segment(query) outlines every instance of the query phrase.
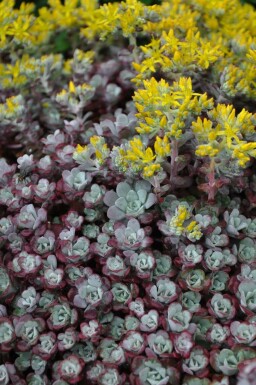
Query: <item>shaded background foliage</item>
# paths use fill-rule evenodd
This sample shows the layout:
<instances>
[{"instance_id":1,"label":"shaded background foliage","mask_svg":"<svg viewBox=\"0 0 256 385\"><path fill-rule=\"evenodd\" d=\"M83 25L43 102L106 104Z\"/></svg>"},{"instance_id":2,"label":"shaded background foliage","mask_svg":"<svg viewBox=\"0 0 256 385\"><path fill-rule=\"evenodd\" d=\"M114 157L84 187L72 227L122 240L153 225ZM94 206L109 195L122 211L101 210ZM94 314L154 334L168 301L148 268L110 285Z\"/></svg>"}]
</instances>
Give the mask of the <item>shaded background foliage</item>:
<instances>
[{"instance_id":1,"label":"shaded background foliage","mask_svg":"<svg viewBox=\"0 0 256 385\"><path fill-rule=\"evenodd\" d=\"M64 31L63 31L56 36L54 46L55 44L54 52L57 53L61 53L65 55L68 50L70 47L70 43L66 32ZM35 14L38 15L38 10L42 7L47 6L48 1L46 0L16 0L15 7L19 8L22 3L34 3L35 5ZM149 5L157 4L161 4L161 0L141 0L144 4ZM99 0L99 4L104 4L109 3L118 2L118 0ZM62 4L66 0L61 0ZM256 3L256 0L251 0L255 1Z\"/></svg>"},{"instance_id":2,"label":"shaded background foliage","mask_svg":"<svg viewBox=\"0 0 256 385\"><path fill-rule=\"evenodd\" d=\"M68 50L70 46L70 44L68 40L67 34L65 31L61 31L63 32L59 33L55 40L55 45L54 52L57 53L63 53L65 54ZM35 5L35 14L38 14L38 10L42 7L47 5L48 1L46 0L17 0L16 2L16 6L18 9L22 2L23 3L34 3ZM141 2L148 5L161 4L162 0L141 0ZM241 0L242 3L249 3L255 6L256 8L256 0ZM113 2L118 2L118 0L99 0L99 3L102 4ZM64 2L64 0L60 1Z\"/></svg>"},{"instance_id":3,"label":"shaded background foliage","mask_svg":"<svg viewBox=\"0 0 256 385\"><path fill-rule=\"evenodd\" d=\"M37 10L41 7L47 5L47 0L37 0L31 1L33 0L17 0L16 2L16 6L19 7L19 5L23 2L28 3L32 3L32 2L36 4L36 10ZM161 0L141 0L143 3L148 5L159 4L161 3ZM256 0L240 0L243 2L241 3L246 3L246 2L254 5L255 7L256 5ZM99 0L100 4L102 4L112 2L116 2L119 0Z\"/></svg>"},{"instance_id":4,"label":"shaded background foliage","mask_svg":"<svg viewBox=\"0 0 256 385\"><path fill-rule=\"evenodd\" d=\"M47 0L17 0L16 2L16 6L19 7L22 2L29 3L35 3L36 7L36 11L41 7L46 6L47 4ZM149 5L156 4L160 4L161 2L161 0L140 0L145 4ZM102 4L112 2L117 2L117 0L100 0L99 3ZM256 2L256 0L251 0L254 1Z\"/></svg>"}]
</instances>

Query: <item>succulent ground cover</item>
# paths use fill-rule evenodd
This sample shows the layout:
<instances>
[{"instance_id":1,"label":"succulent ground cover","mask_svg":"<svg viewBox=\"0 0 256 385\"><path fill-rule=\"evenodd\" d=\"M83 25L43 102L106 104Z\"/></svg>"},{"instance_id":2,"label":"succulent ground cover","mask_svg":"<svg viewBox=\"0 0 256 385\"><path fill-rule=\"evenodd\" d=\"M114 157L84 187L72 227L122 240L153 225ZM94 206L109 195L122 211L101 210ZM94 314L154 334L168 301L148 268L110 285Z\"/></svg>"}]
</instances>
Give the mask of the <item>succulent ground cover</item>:
<instances>
[{"instance_id":1,"label":"succulent ground cover","mask_svg":"<svg viewBox=\"0 0 256 385\"><path fill-rule=\"evenodd\" d=\"M111 385L256 385L256 119L255 108L256 86L256 11L249 5L241 5L237 0L168 0L159 5L147 6L136 0L99 6L95 0L51 0L34 15L32 4L23 4L16 10L12 0L3 0L0 4L0 143L0 385L66 385L70 384ZM56 43L63 35L67 48L61 54Z\"/></svg>"}]
</instances>

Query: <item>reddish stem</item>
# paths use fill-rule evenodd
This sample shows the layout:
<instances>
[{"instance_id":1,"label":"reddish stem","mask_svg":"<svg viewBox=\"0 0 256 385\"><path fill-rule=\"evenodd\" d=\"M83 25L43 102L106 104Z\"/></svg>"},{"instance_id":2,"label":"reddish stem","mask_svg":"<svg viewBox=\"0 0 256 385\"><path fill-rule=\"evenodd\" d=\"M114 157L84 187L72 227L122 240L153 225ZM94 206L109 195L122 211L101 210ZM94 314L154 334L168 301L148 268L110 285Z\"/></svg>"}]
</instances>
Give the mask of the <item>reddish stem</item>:
<instances>
[{"instance_id":1,"label":"reddish stem","mask_svg":"<svg viewBox=\"0 0 256 385\"><path fill-rule=\"evenodd\" d=\"M177 164L176 159L178 156L178 143L176 139L174 138L171 143L171 155L170 172L170 181L172 185L174 185L173 180L177 175Z\"/></svg>"},{"instance_id":2,"label":"reddish stem","mask_svg":"<svg viewBox=\"0 0 256 385\"><path fill-rule=\"evenodd\" d=\"M210 166L210 170L208 178L209 182L208 181L209 186L208 195L208 201L214 201L215 195L217 191L216 188L215 171L215 163L214 159L211 159Z\"/></svg>"}]
</instances>

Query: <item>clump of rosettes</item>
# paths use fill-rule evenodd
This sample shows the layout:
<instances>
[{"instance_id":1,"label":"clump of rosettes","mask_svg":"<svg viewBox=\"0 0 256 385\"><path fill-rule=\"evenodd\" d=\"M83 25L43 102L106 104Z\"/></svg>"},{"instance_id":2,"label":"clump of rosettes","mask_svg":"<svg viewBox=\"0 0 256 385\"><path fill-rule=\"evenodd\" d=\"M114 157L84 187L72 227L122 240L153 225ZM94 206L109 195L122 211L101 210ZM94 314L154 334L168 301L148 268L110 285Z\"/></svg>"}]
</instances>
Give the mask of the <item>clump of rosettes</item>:
<instances>
[{"instance_id":1,"label":"clump of rosettes","mask_svg":"<svg viewBox=\"0 0 256 385\"><path fill-rule=\"evenodd\" d=\"M66 1L52 0L35 14L32 5L24 3L17 9L12 0L3 0L0 4L1 59L0 70L1 97L0 108L0 385L70 385L255 385L256 369L256 119L254 101L256 94L255 10L237 0L168 0L151 7L138 0L128 0L101 5L97 0Z\"/></svg>"}]
</instances>

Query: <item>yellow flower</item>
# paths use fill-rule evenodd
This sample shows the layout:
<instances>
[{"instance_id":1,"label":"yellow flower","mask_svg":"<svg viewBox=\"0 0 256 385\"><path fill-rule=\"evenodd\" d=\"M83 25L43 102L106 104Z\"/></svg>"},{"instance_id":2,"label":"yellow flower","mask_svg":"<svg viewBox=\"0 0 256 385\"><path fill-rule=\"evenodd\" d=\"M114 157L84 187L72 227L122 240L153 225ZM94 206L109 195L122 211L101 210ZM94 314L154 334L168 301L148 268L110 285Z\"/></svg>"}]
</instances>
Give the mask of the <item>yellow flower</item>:
<instances>
[{"instance_id":1,"label":"yellow flower","mask_svg":"<svg viewBox=\"0 0 256 385\"><path fill-rule=\"evenodd\" d=\"M87 150L87 146L85 145L86 146L81 146L79 143L76 147L76 150L75 150L77 154L81 154L83 152Z\"/></svg>"},{"instance_id":2,"label":"yellow flower","mask_svg":"<svg viewBox=\"0 0 256 385\"><path fill-rule=\"evenodd\" d=\"M238 159L238 163L241 167L245 167L248 162L250 159L250 157L256 157L256 142L250 142L248 143L242 143L240 144L234 148L232 156L233 158Z\"/></svg>"},{"instance_id":3,"label":"yellow flower","mask_svg":"<svg viewBox=\"0 0 256 385\"><path fill-rule=\"evenodd\" d=\"M72 80L71 82L70 80L69 85L69 92L75 94L76 92L76 88Z\"/></svg>"},{"instance_id":4,"label":"yellow flower","mask_svg":"<svg viewBox=\"0 0 256 385\"><path fill-rule=\"evenodd\" d=\"M169 228L170 226L171 231L173 231L175 235L179 236L182 235L182 234L184 230L184 222L190 218L191 216L191 214L188 208L184 204L180 204L177 208L175 214L171 219L169 223Z\"/></svg>"},{"instance_id":5,"label":"yellow flower","mask_svg":"<svg viewBox=\"0 0 256 385\"><path fill-rule=\"evenodd\" d=\"M186 230L188 238L192 240L198 240L202 237L203 233L201 231L200 225L195 221L191 221L188 226L187 226L185 230Z\"/></svg>"},{"instance_id":6,"label":"yellow flower","mask_svg":"<svg viewBox=\"0 0 256 385\"><path fill-rule=\"evenodd\" d=\"M7 110L8 110L10 114L14 113L16 109L18 106L17 101L16 103L15 97L11 97L6 99L6 104Z\"/></svg>"},{"instance_id":7,"label":"yellow flower","mask_svg":"<svg viewBox=\"0 0 256 385\"><path fill-rule=\"evenodd\" d=\"M103 138L104 137L94 136L90 138L90 143L95 147L100 143Z\"/></svg>"},{"instance_id":8,"label":"yellow flower","mask_svg":"<svg viewBox=\"0 0 256 385\"><path fill-rule=\"evenodd\" d=\"M185 206L180 205L178 208L177 217L179 219L180 223L182 223L191 216L190 215L190 214L188 210Z\"/></svg>"},{"instance_id":9,"label":"yellow flower","mask_svg":"<svg viewBox=\"0 0 256 385\"><path fill-rule=\"evenodd\" d=\"M245 167L246 163L250 160L250 156L255 156L255 142L249 142L247 143L243 140L246 133L254 132L255 120L255 116L244 109L236 116L235 110L232 105L218 104L217 107L209 111L208 115L212 120L198 118L196 122L192 122L192 129L199 143L196 150L196 155L203 157L208 156L213 158L219 154L223 153L233 159L237 159L240 166Z\"/></svg>"},{"instance_id":10,"label":"yellow flower","mask_svg":"<svg viewBox=\"0 0 256 385\"><path fill-rule=\"evenodd\" d=\"M203 120L199 117L198 116L196 123L195 121L193 122L192 123L193 132L197 134L198 136L207 137L208 133L211 132L212 128L212 121L209 120L205 118Z\"/></svg>"},{"instance_id":11,"label":"yellow flower","mask_svg":"<svg viewBox=\"0 0 256 385\"><path fill-rule=\"evenodd\" d=\"M157 136L156 139L155 144L154 142L154 147L156 155L160 156L161 157L170 156L171 149L169 140L167 136L165 135L163 139Z\"/></svg>"},{"instance_id":12,"label":"yellow flower","mask_svg":"<svg viewBox=\"0 0 256 385\"><path fill-rule=\"evenodd\" d=\"M6 99L5 103L0 104L0 114L2 119L8 119L6 120L15 119L21 116L24 112L24 101L22 95L16 95L18 96L13 96Z\"/></svg>"},{"instance_id":13,"label":"yellow flower","mask_svg":"<svg viewBox=\"0 0 256 385\"><path fill-rule=\"evenodd\" d=\"M152 164L152 165L144 167L143 170L142 176L145 178L149 178L151 177L157 172L161 170L161 168L160 164Z\"/></svg>"},{"instance_id":14,"label":"yellow flower","mask_svg":"<svg viewBox=\"0 0 256 385\"><path fill-rule=\"evenodd\" d=\"M67 91L65 89L61 90L58 94L57 92L56 97L57 102L61 102L66 99L66 98L68 95Z\"/></svg>"},{"instance_id":15,"label":"yellow flower","mask_svg":"<svg viewBox=\"0 0 256 385\"><path fill-rule=\"evenodd\" d=\"M102 145L100 149L95 149L95 155L97 160L100 165L104 163L105 159L107 159L107 158L109 154L109 150L107 145L106 143Z\"/></svg>"},{"instance_id":16,"label":"yellow flower","mask_svg":"<svg viewBox=\"0 0 256 385\"><path fill-rule=\"evenodd\" d=\"M136 106L139 112L136 115L140 125L136 129L139 134L147 134L151 138L155 136L162 129L166 135L174 138L179 139L185 131L185 127L191 114L199 115L204 110L211 108L213 103L213 99L207 99L207 94L200 94L193 91L191 78L179 77L181 78L170 86L166 80L162 79L158 81L154 78L143 81L144 89L138 89L135 93L133 98Z\"/></svg>"},{"instance_id":17,"label":"yellow flower","mask_svg":"<svg viewBox=\"0 0 256 385\"><path fill-rule=\"evenodd\" d=\"M210 157L214 157L218 154L220 150L216 148L214 148L210 145L199 145L196 150L195 154L201 157L209 156Z\"/></svg>"},{"instance_id":18,"label":"yellow flower","mask_svg":"<svg viewBox=\"0 0 256 385\"><path fill-rule=\"evenodd\" d=\"M155 158L155 156L153 153L152 149L149 147L145 149L143 144L139 138L135 138L129 142L130 148L131 149L127 150L126 159L129 160L134 161L138 161L144 163L148 163L152 162Z\"/></svg>"},{"instance_id":19,"label":"yellow flower","mask_svg":"<svg viewBox=\"0 0 256 385\"><path fill-rule=\"evenodd\" d=\"M173 53L175 50L178 44L179 40L175 35L173 29L170 29L168 33L168 35L166 31L163 31L162 35L162 39L164 42L163 49L167 51L168 52Z\"/></svg>"},{"instance_id":20,"label":"yellow flower","mask_svg":"<svg viewBox=\"0 0 256 385\"><path fill-rule=\"evenodd\" d=\"M95 152L96 159L100 162L102 162L103 158L103 156L102 152L96 149Z\"/></svg>"},{"instance_id":21,"label":"yellow flower","mask_svg":"<svg viewBox=\"0 0 256 385\"><path fill-rule=\"evenodd\" d=\"M198 224L197 223L196 221L191 221L190 223L186 228L186 229L188 232L192 232Z\"/></svg>"},{"instance_id":22,"label":"yellow flower","mask_svg":"<svg viewBox=\"0 0 256 385\"><path fill-rule=\"evenodd\" d=\"M86 28L81 29L81 34L91 41L95 36L99 35L101 39L105 39L109 35L116 32L117 28L119 25L119 5L116 3L113 4L109 3L110 4L105 4L91 13L88 19Z\"/></svg>"},{"instance_id":23,"label":"yellow flower","mask_svg":"<svg viewBox=\"0 0 256 385\"><path fill-rule=\"evenodd\" d=\"M95 152L95 155L99 165L102 165L107 157L108 157L109 153L110 152L106 143L104 137L98 136L94 136L90 138L90 143L93 147Z\"/></svg>"},{"instance_id":24,"label":"yellow flower","mask_svg":"<svg viewBox=\"0 0 256 385\"><path fill-rule=\"evenodd\" d=\"M253 49L249 49L248 54L247 52L246 56L248 60L249 61L255 65L256 65L256 52L255 48L253 51Z\"/></svg>"},{"instance_id":25,"label":"yellow flower","mask_svg":"<svg viewBox=\"0 0 256 385\"><path fill-rule=\"evenodd\" d=\"M29 40L30 36L29 30L34 20L34 17L30 16L19 16L11 25L7 31L6 35L10 35L12 36L18 41L20 41Z\"/></svg>"}]
</instances>

